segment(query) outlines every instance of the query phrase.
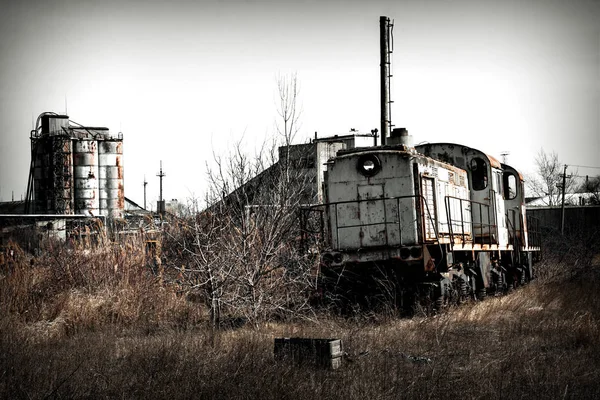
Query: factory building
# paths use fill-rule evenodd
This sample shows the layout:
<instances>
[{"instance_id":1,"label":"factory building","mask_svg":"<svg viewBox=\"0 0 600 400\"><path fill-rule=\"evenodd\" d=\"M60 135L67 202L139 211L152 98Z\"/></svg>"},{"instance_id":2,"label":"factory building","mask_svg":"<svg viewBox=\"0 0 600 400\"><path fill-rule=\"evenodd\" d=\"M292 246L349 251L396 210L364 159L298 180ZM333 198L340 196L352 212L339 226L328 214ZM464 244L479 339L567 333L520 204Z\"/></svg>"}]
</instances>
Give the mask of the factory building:
<instances>
[{"instance_id":1,"label":"factory building","mask_svg":"<svg viewBox=\"0 0 600 400\"><path fill-rule=\"evenodd\" d=\"M211 206L209 210L218 207L244 207L265 206L265 201L271 201L273 199L260 195L273 189L277 182L277 177L285 165L292 172L291 176L301 188L299 202L304 205L322 204L324 200L323 191L323 181L328 161L335 156L337 151L359 147L369 147L375 144L376 136L372 134L361 134L352 130L350 134L329 136L320 138L316 136L310 143L282 146L278 150L278 162L267 169Z\"/></svg>"},{"instance_id":2,"label":"factory building","mask_svg":"<svg viewBox=\"0 0 600 400\"><path fill-rule=\"evenodd\" d=\"M113 237L123 234L126 225L123 171L123 139L121 133L114 135L105 127L84 126L70 120L68 116L46 111L38 117L35 127L30 133L31 155L29 175L26 195L24 201L0 203L0 249L12 241L17 242L30 252L38 251L42 242L46 239L68 240L73 239L96 243L108 233Z\"/></svg>"},{"instance_id":3,"label":"factory building","mask_svg":"<svg viewBox=\"0 0 600 400\"><path fill-rule=\"evenodd\" d=\"M354 132L350 134L318 138L315 133L315 138L309 143L296 145L282 146L278 149L279 160L278 164L284 163L288 159L291 169L304 173L296 174L301 177L307 182L302 203L307 204L319 204L323 202L323 180L328 160L334 157L339 150L350 149L357 147L368 147L374 145L374 136L371 134L361 134Z\"/></svg>"}]
</instances>

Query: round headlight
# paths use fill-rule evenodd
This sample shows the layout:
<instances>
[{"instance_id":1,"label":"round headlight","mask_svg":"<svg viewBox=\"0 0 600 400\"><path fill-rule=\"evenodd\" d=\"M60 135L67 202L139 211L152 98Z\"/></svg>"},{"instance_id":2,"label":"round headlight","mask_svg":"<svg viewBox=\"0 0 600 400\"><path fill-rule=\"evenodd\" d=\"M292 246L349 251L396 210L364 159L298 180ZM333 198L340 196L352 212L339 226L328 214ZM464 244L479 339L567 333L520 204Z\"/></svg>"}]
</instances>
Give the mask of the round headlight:
<instances>
[{"instance_id":1,"label":"round headlight","mask_svg":"<svg viewBox=\"0 0 600 400\"><path fill-rule=\"evenodd\" d=\"M373 154L366 154L361 156L358 160L357 167L358 171L363 175L369 177L376 175L381 169L381 163L377 156Z\"/></svg>"},{"instance_id":2,"label":"round headlight","mask_svg":"<svg viewBox=\"0 0 600 400\"><path fill-rule=\"evenodd\" d=\"M375 162L374 164L373 160L365 160L362 166L363 170L366 172L370 172L374 170L375 168Z\"/></svg>"}]
</instances>

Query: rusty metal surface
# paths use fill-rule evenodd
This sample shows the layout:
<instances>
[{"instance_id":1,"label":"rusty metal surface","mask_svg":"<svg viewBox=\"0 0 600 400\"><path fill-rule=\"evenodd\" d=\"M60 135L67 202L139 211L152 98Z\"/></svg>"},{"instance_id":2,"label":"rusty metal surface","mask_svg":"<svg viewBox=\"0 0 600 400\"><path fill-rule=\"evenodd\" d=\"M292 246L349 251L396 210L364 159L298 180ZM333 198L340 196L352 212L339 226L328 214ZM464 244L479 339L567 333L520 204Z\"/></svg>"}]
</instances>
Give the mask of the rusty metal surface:
<instances>
[{"instance_id":1,"label":"rusty metal surface","mask_svg":"<svg viewBox=\"0 0 600 400\"><path fill-rule=\"evenodd\" d=\"M85 215L94 216L99 215L98 175L98 144L96 140L75 140L73 156L74 164L74 179L75 189L74 200L76 213Z\"/></svg>"},{"instance_id":2,"label":"rusty metal surface","mask_svg":"<svg viewBox=\"0 0 600 400\"><path fill-rule=\"evenodd\" d=\"M114 218L124 218L124 203L123 165L122 163L123 145L122 140L106 140L99 142L99 185L100 213L102 215Z\"/></svg>"},{"instance_id":3,"label":"rusty metal surface","mask_svg":"<svg viewBox=\"0 0 600 400\"><path fill-rule=\"evenodd\" d=\"M32 153L34 170L33 174L34 196L34 212L58 214L73 214L72 190L73 184L72 145L70 138L65 135L46 135L39 138L32 138Z\"/></svg>"},{"instance_id":4,"label":"rusty metal surface","mask_svg":"<svg viewBox=\"0 0 600 400\"><path fill-rule=\"evenodd\" d=\"M87 127L81 126L75 127L71 126L69 129L72 139L91 140L103 140L111 136L110 135L108 128L102 127Z\"/></svg>"},{"instance_id":5,"label":"rusty metal surface","mask_svg":"<svg viewBox=\"0 0 600 400\"><path fill-rule=\"evenodd\" d=\"M500 161L498 160L494 157L490 155L486 154L493 168L502 169Z\"/></svg>"},{"instance_id":6,"label":"rusty metal surface","mask_svg":"<svg viewBox=\"0 0 600 400\"><path fill-rule=\"evenodd\" d=\"M336 249L347 249L384 246L412 245L418 242L418 226L420 220L416 212L415 203L416 199L413 186L414 178L410 159L411 153L386 149L380 149L376 151L361 151L353 153L349 152L336 158L334 163L328 165L326 192L328 221L330 225L331 243ZM363 154L376 154L382 166L380 172L373 176L365 177L356 167Z\"/></svg>"},{"instance_id":7,"label":"rusty metal surface","mask_svg":"<svg viewBox=\"0 0 600 400\"><path fill-rule=\"evenodd\" d=\"M427 156L453 165L465 170L469 171L469 162L474 157L479 157L487 159L493 168L501 169L501 165L499 161L479 150L463 145L452 143L427 143L425 144L415 146L415 148L418 152Z\"/></svg>"}]
</instances>

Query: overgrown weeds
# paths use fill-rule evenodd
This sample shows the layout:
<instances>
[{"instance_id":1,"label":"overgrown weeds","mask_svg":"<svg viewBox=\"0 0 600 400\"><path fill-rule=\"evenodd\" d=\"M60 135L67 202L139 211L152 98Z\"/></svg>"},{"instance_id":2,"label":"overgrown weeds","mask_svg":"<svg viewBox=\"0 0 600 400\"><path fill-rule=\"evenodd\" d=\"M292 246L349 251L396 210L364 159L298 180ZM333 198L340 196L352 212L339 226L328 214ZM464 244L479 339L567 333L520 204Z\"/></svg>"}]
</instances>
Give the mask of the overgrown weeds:
<instances>
[{"instance_id":1,"label":"overgrown weeds","mask_svg":"<svg viewBox=\"0 0 600 400\"><path fill-rule=\"evenodd\" d=\"M24 253L14 244L10 245L11 255L5 258L0 281L0 311L5 319L13 324L26 326L29 333L33 329L49 329L70 335L78 332L101 329L108 325L149 330L190 324L199 321L202 316L201 308L188 303L177 294L178 288L173 285L167 285L146 266L143 247L132 241L123 244L103 246L95 249L70 248L61 244L50 246L42 257L33 257Z\"/></svg>"},{"instance_id":2,"label":"overgrown weeds","mask_svg":"<svg viewBox=\"0 0 600 400\"><path fill-rule=\"evenodd\" d=\"M600 348L596 339L600 336L600 298L597 294L600 266L593 262L596 246L552 237L543 262L538 265L538 279L510 295L468 303L437 316L402 319L372 314L350 320L316 313L310 321L277 322L271 321L223 330L210 327L202 304L188 301L175 285L166 283L144 266L144 253L132 244L79 253L60 248L32 262L21 252L3 270L0 285L0 398L214 398L352 398L597 398L600 394ZM342 338L346 354L341 368L334 371L292 365L273 360L273 337L303 337Z\"/></svg>"}]
</instances>

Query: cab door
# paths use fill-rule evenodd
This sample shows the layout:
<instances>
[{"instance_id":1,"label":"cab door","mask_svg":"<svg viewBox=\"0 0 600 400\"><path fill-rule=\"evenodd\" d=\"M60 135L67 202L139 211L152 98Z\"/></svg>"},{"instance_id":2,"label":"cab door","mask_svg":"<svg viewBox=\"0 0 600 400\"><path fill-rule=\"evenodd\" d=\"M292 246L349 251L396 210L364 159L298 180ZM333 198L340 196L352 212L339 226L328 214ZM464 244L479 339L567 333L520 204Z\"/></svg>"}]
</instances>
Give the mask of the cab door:
<instances>
[{"instance_id":1,"label":"cab door","mask_svg":"<svg viewBox=\"0 0 600 400\"><path fill-rule=\"evenodd\" d=\"M423 198L423 203L424 201L422 216L423 214L424 240L427 241L436 240L435 222L436 224L436 209L437 211L435 193L435 179L432 177L421 176L421 191Z\"/></svg>"},{"instance_id":2,"label":"cab door","mask_svg":"<svg viewBox=\"0 0 600 400\"><path fill-rule=\"evenodd\" d=\"M387 245L386 216L384 197L384 185L360 185L357 187L358 193L360 220L360 247L371 247Z\"/></svg>"},{"instance_id":3,"label":"cab door","mask_svg":"<svg viewBox=\"0 0 600 400\"><path fill-rule=\"evenodd\" d=\"M498 233L497 242L499 246L506 246L508 243L508 234L506 220L505 207L503 193L503 183L501 171L493 169L493 193L495 216L495 223L497 227L497 235Z\"/></svg>"}]
</instances>

